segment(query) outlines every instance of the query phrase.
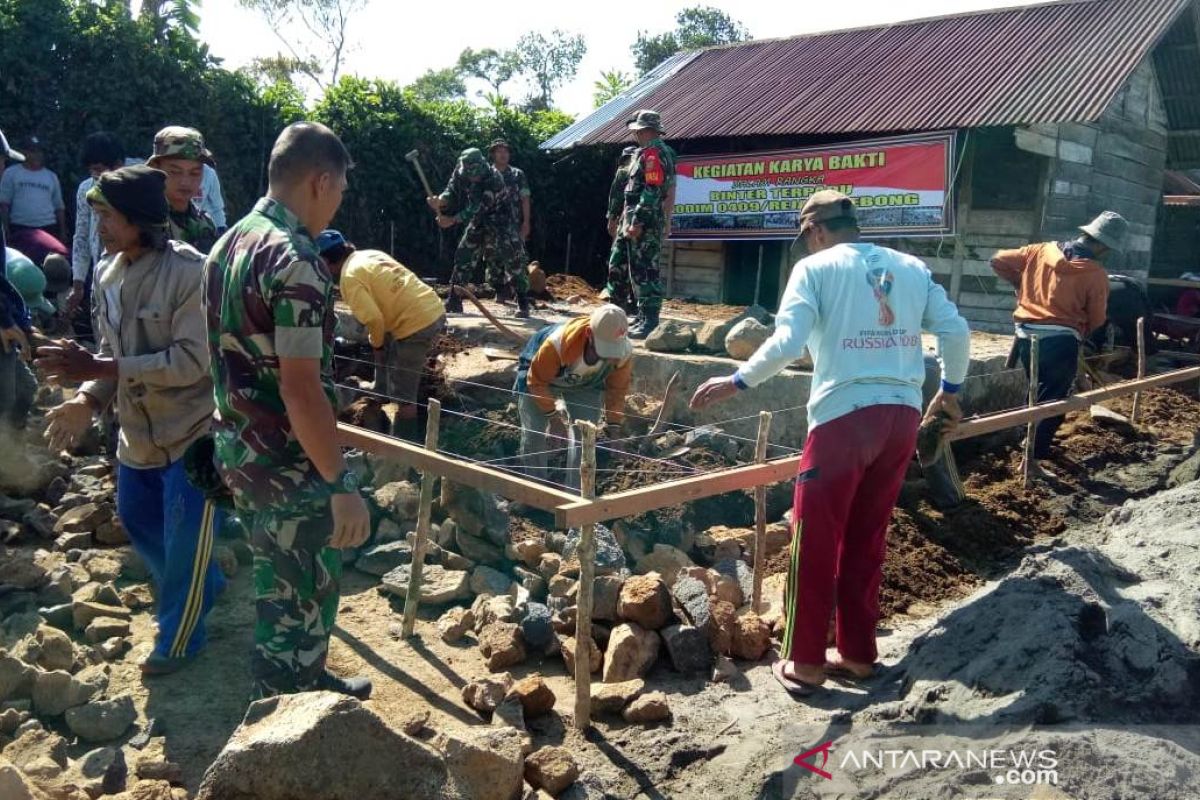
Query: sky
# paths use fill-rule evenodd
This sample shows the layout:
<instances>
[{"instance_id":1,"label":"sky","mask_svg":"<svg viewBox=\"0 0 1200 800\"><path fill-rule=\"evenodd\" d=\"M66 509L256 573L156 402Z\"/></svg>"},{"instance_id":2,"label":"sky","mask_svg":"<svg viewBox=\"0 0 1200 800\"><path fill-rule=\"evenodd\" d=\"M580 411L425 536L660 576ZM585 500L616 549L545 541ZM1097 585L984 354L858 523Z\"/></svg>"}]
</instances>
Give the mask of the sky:
<instances>
[{"instance_id":1,"label":"sky","mask_svg":"<svg viewBox=\"0 0 1200 800\"><path fill-rule=\"evenodd\" d=\"M675 15L684 8L702 4L720 8L747 27L754 38L771 38L992 8L1031 4L1034 0L864 0L844 5L836 3L705 0L650 0L640 3L603 4L577 0L522 0L498 3L479 0L443 0L433 3L412 3L401 0L369 0L366 8L349 22L350 50L343 71L369 78L387 78L405 85L428 70L451 66L465 47L507 49L525 32L558 30L584 34L589 49L574 80L556 91L555 105L576 116L591 111L593 83L602 71L616 69L632 75L634 71L630 48L640 30L655 34L673 29ZM271 28L253 13L241 8L237 0L202 0L200 36L229 69L237 69L259 56L271 56L283 49ZM525 94L519 87L504 89L518 98Z\"/></svg>"}]
</instances>

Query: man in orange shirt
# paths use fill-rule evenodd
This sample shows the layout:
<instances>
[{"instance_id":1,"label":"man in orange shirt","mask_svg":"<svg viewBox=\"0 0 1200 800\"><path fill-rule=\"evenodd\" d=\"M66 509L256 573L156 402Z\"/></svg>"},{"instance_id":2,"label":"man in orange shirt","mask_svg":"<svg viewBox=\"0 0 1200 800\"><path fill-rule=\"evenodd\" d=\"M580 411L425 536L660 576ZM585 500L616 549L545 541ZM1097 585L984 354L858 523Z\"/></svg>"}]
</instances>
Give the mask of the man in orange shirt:
<instances>
[{"instance_id":1,"label":"man in orange shirt","mask_svg":"<svg viewBox=\"0 0 1200 800\"><path fill-rule=\"evenodd\" d=\"M1014 315L1017 354L1028 375L1031 337L1037 338L1039 367L1037 398L1039 403L1065 398L1072 390L1077 369L1080 342L1106 322L1109 288L1108 275L1100 262L1109 252L1122 250L1128 229L1128 222L1116 212L1105 211L1089 224L1081 227L1081 235L1071 242L1031 244L1018 249L998 251L990 262L995 273L1017 287L1018 301ZM1042 420L1036 428L1031 471L1045 477L1045 470L1035 462L1049 459L1051 442L1064 416Z\"/></svg>"}]
</instances>

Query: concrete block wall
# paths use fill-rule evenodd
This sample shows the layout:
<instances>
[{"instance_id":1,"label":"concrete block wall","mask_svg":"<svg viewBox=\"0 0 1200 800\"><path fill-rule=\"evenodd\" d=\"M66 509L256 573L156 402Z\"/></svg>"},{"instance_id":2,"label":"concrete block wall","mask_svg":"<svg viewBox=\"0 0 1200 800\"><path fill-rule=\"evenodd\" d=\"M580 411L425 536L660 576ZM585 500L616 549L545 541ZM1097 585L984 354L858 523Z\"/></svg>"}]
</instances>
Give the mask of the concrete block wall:
<instances>
[{"instance_id":1,"label":"concrete block wall","mask_svg":"<svg viewBox=\"0 0 1200 800\"><path fill-rule=\"evenodd\" d=\"M1039 124L1016 129L1015 140L1020 148L1049 158L1044 190L1045 196L1038 238L1042 240L1070 239L1078 227L1104 210L1115 210L1131 221L1126 250L1109 258L1108 266L1128 274L1147 276L1151 260L1156 217L1160 205L1167 151L1167 120L1153 65L1149 60L1142 62L1099 120L1088 123Z\"/></svg>"}]
</instances>

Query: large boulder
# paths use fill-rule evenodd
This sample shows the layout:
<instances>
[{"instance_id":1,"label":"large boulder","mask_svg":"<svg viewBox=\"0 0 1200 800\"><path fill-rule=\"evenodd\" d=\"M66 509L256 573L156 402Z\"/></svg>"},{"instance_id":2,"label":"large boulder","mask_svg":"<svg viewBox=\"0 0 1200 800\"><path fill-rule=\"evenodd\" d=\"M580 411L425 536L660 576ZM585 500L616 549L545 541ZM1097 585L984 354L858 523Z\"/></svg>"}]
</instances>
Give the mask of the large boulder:
<instances>
[{"instance_id":1,"label":"large boulder","mask_svg":"<svg viewBox=\"0 0 1200 800\"><path fill-rule=\"evenodd\" d=\"M455 781L439 751L399 732L354 698L328 692L312 692L271 698L252 703L245 718L206 773L196 800L361 800L378 797L409 797L436 800L465 800L468 796Z\"/></svg>"},{"instance_id":2,"label":"large boulder","mask_svg":"<svg viewBox=\"0 0 1200 800\"><path fill-rule=\"evenodd\" d=\"M460 529L473 536L485 538L502 549L508 544L509 514L496 495L488 493L444 479L441 483L440 505L447 515L454 519Z\"/></svg>"},{"instance_id":3,"label":"large boulder","mask_svg":"<svg viewBox=\"0 0 1200 800\"><path fill-rule=\"evenodd\" d=\"M704 324L696 334L696 349L706 352L718 354L725 353L725 340L731 330L739 323L748 318L752 318L765 325L770 322L771 316L766 310L759 306L751 306L743 313L724 321L710 321Z\"/></svg>"},{"instance_id":4,"label":"large boulder","mask_svg":"<svg viewBox=\"0 0 1200 800\"><path fill-rule=\"evenodd\" d=\"M355 562L355 568L368 574L381 577L400 566L410 564L412 560L412 548L407 541L391 541L374 547L361 554ZM437 559L429 559L427 553L426 565Z\"/></svg>"},{"instance_id":5,"label":"large boulder","mask_svg":"<svg viewBox=\"0 0 1200 800\"><path fill-rule=\"evenodd\" d=\"M646 349L657 352L676 353L686 351L695 341L695 332L692 327L678 321L668 320L657 326L647 337L645 341Z\"/></svg>"},{"instance_id":6,"label":"large boulder","mask_svg":"<svg viewBox=\"0 0 1200 800\"><path fill-rule=\"evenodd\" d=\"M654 630L646 630L635 623L624 623L613 628L604 657L602 678L605 683L622 682L644 677L657 658L661 639Z\"/></svg>"},{"instance_id":7,"label":"large boulder","mask_svg":"<svg viewBox=\"0 0 1200 800\"><path fill-rule=\"evenodd\" d=\"M454 534L454 542L462 556L474 562L488 564L498 564L504 561L504 550L502 546L496 544L485 538L469 533L449 519L442 527L449 526Z\"/></svg>"},{"instance_id":8,"label":"large boulder","mask_svg":"<svg viewBox=\"0 0 1200 800\"><path fill-rule=\"evenodd\" d=\"M384 511L396 519L403 520L412 520L418 517L420 502L420 487L408 481L394 481L380 486L374 493L373 498L378 506Z\"/></svg>"},{"instance_id":9,"label":"large boulder","mask_svg":"<svg viewBox=\"0 0 1200 800\"><path fill-rule=\"evenodd\" d=\"M668 625L673 616L670 592L658 573L652 572L645 575L634 576L624 582L619 596L617 612L619 618L633 622L648 630L658 630Z\"/></svg>"},{"instance_id":10,"label":"large boulder","mask_svg":"<svg viewBox=\"0 0 1200 800\"><path fill-rule=\"evenodd\" d=\"M684 673L707 673L713 662L713 653L705 632L691 625L674 625L663 629L661 635L672 664L677 671Z\"/></svg>"},{"instance_id":11,"label":"large boulder","mask_svg":"<svg viewBox=\"0 0 1200 800\"><path fill-rule=\"evenodd\" d=\"M596 549L595 571L597 575L617 573L626 566L624 554L620 545L612 531L606 526L598 524L594 526L594 538ZM582 534L580 529L570 529L566 535L566 539L562 554L564 561L574 561L577 571L578 567L577 549L580 543Z\"/></svg>"},{"instance_id":12,"label":"large boulder","mask_svg":"<svg viewBox=\"0 0 1200 800\"><path fill-rule=\"evenodd\" d=\"M772 335L774 328L765 324L753 318L747 318L736 324L727 334L724 341L724 349L732 357L739 360L747 360Z\"/></svg>"},{"instance_id":13,"label":"large boulder","mask_svg":"<svg viewBox=\"0 0 1200 800\"><path fill-rule=\"evenodd\" d=\"M448 570L433 564L425 564L421 573L420 600L422 604L442 605L469 598L468 574L464 571ZM384 592L406 598L411 575L411 564L404 564L383 575L380 589Z\"/></svg>"}]
</instances>

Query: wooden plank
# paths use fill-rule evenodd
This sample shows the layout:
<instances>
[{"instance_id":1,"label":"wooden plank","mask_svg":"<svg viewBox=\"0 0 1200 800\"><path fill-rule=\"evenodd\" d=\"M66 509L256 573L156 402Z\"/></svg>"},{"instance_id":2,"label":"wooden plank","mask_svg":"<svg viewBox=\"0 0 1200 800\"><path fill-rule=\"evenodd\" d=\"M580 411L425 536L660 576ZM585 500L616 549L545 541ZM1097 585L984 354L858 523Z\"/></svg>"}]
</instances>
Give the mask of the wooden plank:
<instances>
[{"instance_id":1,"label":"wooden plank","mask_svg":"<svg viewBox=\"0 0 1200 800\"><path fill-rule=\"evenodd\" d=\"M696 252L707 251L724 252L724 242L718 241L680 241L673 244L680 251L689 251Z\"/></svg>"},{"instance_id":2,"label":"wooden plank","mask_svg":"<svg viewBox=\"0 0 1200 800\"><path fill-rule=\"evenodd\" d=\"M582 731L590 726L591 659L590 654L596 551L594 524L586 523L582 526L580 542L577 551L580 564L580 573L576 599L575 664L576 693L574 719L576 729ZM581 421L579 425L582 432L581 481L582 496L586 499L594 499L595 491L597 426L591 422Z\"/></svg>"},{"instance_id":3,"label":"wooden plank","mask_svg":"<svg viewBox=\"0 0 1200 800\"><path fill-rule=\"evenodd\" d=\"M1030 367L1028 397L1028 408L1034 408L1037 404L1039 381L1039 337L1034 335L1029 337L1030 355ZM1024 458L1022 466L1024 488L1029 489L1031 482L1035 450L1035 444L1037 423L1031 420L1027 424L1024 451Z\"/></svg>"},{"instance_id":4,"label":"wooden plank","mask_svg":"<svg viewBox=\"0 0 1200 800\"><path fill-rule=\"evenodd\" d=\"M724 266L725 254L720 251L682 251L675 254L675 268L698 268L719 270Z\"/></svg>"},{"instance_id":5,"label":"wooden plank","mask_svg":"<svg viewBox=\"0 0 1200 800\"><path fill-rule=\"evenodd\" d=\"M755 548L753 558L752 587L752 598L751 609L756 613L760 612L766 544L766 485L759 485L754 488L755 514ZM755 463L765 463L769 432L773 413L766 411L760 411L755 451Z\"/></svg>"},{"instance_id":6,"label":"wooden plank","mask_svg":"<svg viewBox=\"0 0 1200 800\"><path fill-rule=\"evenodd\" d=\"M1137 376L1139 380L1144 378L1146 373L1145 318L1140 316L1136 323L1137 340L1136 344L1137 360ZM1133 404L1130 420L1135 426L1139 422L1141 406L1141 392L1137 390L1134 394Z\"/></svg>"},{"instance_id":7,"label":"wooden plank","mask_svg":"<svg viewBox=\"0 0 1200 800\"><path fill-rule=\"evenodd\" d=\"M345 423L338 423L339 442L342 446L355 448L393 458L399 462L422 471L428 470L447 479L545 510L552 511L567 503L578 502L578 495L555 489L518 476L430 451L411 443Z\"/></svg>"},{"instance_id":8,"label":"wooden plank","mask_svg":"<svg viewBox=\"0 0 1200 800\"><path fill-rule=\"evenodd\" d=\"M799 467L800 455L676 480L599 497L593 501L576 499L555 509L556 528L576 527L588 522L599 522L620 517L635 516L646 511L673 506L702 498L761 485L775 483L792 478Z\"/></svg>"},{"instance_id":9,"label":"wooden plank","mask_svg":"<svg viewBox=\"0 0 1200 800\"><path fill-rule=\"evenodd\" d=\"M1151 286L1161 286L1181 288L1185 288L1200 289L1200 282L1175 279L1153 278L1144 279L1145 283Z\"/></svg>"},{"instance_id":10,"label":"wooden plank","mask_svg":"<svg viewBox=\"0 0 1200 800\"><path fill-rule=\"evenodd\" d=\"M433 487L436 475L430 470L424 470L421 479L418 523L410 570L410 578L403 611L402 636L406 638L413 635L417 610L418 610L423 569L430 529ZM425 448L431 452L437 450L441 407L440 401L430 398L428 405L428 412Z\"/></svg>"},{"instance_id":11,"label":"wooden plank","mask_svg":"<svg viewBox=\"0 0 1200 800\"><path fill-rule=\"evenodd\" d=\"M1024 408L985 416L963 421L947 439L953 441L989 434L1035 421L1065 414L1072 411L1088 409L1094 403L1130 394L1136 391L1174 384L1188 380L1200 379L1200 366L1175 370L1139 380L1115 383L1103 388L1081 393L1064 399L1041 404L1033 408Z\"/></svg>"}]
</instances>

